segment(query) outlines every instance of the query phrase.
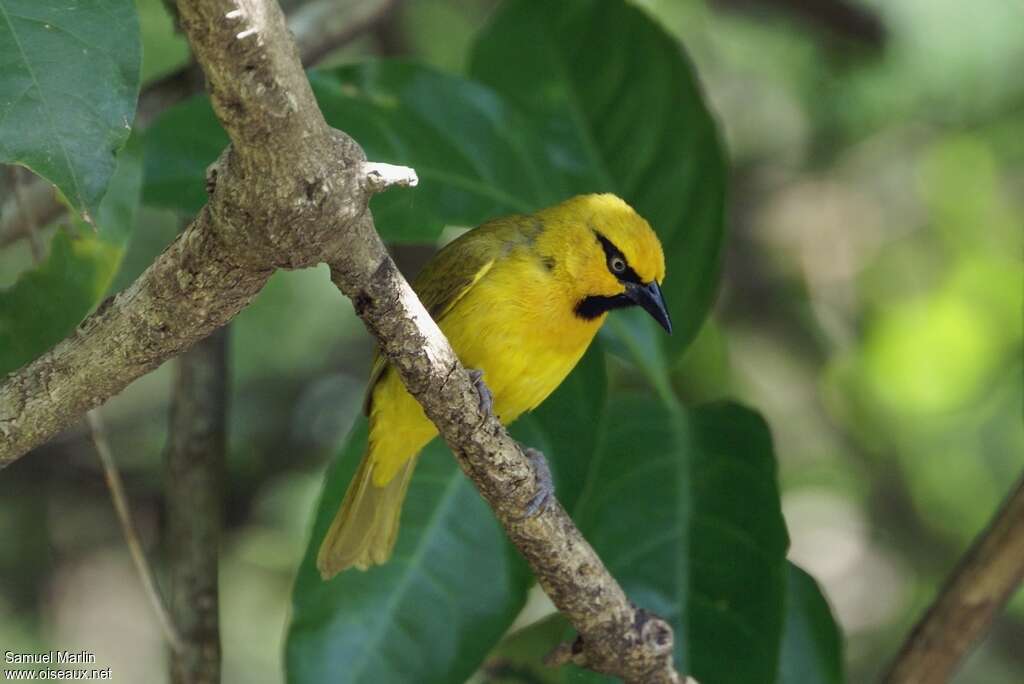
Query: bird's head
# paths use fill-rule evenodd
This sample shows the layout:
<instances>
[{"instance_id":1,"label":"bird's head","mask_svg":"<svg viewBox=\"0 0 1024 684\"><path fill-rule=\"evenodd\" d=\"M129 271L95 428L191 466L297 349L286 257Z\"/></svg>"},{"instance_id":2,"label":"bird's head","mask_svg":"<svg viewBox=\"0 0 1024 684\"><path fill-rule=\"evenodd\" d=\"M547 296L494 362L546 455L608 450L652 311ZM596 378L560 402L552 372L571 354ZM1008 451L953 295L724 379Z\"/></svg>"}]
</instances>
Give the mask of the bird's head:
<instances>
[{"instance_id":1,"label":"bird's head","mask_svg":"<svg viewBox=\"0 0 1024 684\"><path fill-rule=\"evenodd\" d=\"M549 243L547 253L561 256L555 276L563 279L573 298L576 316L589 320L599 317L613 309L639 305L671 334L671 322L660 287L665 275L665 261L660 241L648 222L623 200L612 194L591 194L574 197L558 205L541 211L538 215L545 227L545 241Z\"/></svg>"}]
</instances>

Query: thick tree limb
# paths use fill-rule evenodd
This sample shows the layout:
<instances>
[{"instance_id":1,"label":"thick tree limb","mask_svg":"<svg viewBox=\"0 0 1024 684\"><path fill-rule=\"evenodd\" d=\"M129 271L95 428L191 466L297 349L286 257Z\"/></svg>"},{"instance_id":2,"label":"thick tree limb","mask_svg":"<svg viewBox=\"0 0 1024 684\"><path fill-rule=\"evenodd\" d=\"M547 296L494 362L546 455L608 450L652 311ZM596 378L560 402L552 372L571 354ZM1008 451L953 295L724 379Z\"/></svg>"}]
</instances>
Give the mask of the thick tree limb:
<instances>
[{"instance_id":1,"label":"thick tree limb","mask_svg":"<svg viewBox=\"0 0 1024 684\"><path fill-rule=\"evenodd\" d=\"M172 618L182 637L182 646L170 658L170 680L175 684L216 684L220 682L221 656L219 631L218 564L221 524L223 516L223 477L226 443L227 385L227 328L222 328L177 358L169 431L166 478L168 569Z\"/></svg>"},{"instance_id":2,"label":"thick tree limb","mask_svg":"<svg viewBox=\"0 0 1024 684\"><path fill-rule=\"evenodd\" d=\"M552 599L579 631L579 663L630 682L680 683L672 663L673 637L669 624L633 606L557 501L531 519L521 515L537 490L532 464L493 415L481 409L477 390L446 341L388 255L375 230L367 206L371 195L393 184L411 184L415 178L394 167L366 166L362 151L342 133L328 129L316 105L279 7L269 0L179 0L180 22L206 75L214 108L233 143L212 170L210 202L186 231L130 288L84 322L79 332L36 361L9 376L0 391L0 463L7 464L145 372L199 340L231 318L260 289L274 268L300 268L328 261L334 283L347 295L412 393L419 400Z\"/></svg>"},{"instance_id":3,"label":"thick tree limb","mask_svg":"<svg viewBox=\"0 0 1024 684\"><path fill-rule=\"evenodd\" d=\"M26 451L47 440L136 379L182 351L229 320L250 301L266 281L273 269L238 265L230 246L222 241L208 206L184 233L128 289L101 305L98 311L85 320L71 337L23 368L8 375L0 387L0 468L7 465Z\"/></svg>"},{"instance_id":4,"label":"thick tree limb","mask_svg":"<svg viewBox=\"0 0 1024 684\"><path fill-rule=\"evenodd\" d=\"M235 144L215 165L212 198L192 223L129 288L107 302L81 324L76 333L27 366L9 375L0 387L0 468L51 436L143 374L181 352L232 318L262 287L275 268L312 266L345 247L346 225L365 211L366 193L362 189L362 151L344 135L328 129L317 107L279 10L275 4L246 0L240 6L250 14L224 17L240 8L231 2L180 2L182 20L200 60L210 62L208 77L213 102Z\"/></svg>"},{"instance_id":5,"label":"thick tree limb","mask_svg":"<svg viewBox=\"0 0 1024 684\"><path fill-rule=\"evenodd\" d=\"M958 665L984 633L1024 579L1024 473L1008 498L959 564L930 608L907 639L883 680L887 684L939 684L950 681Z\"/></svg>"}]
</instances>

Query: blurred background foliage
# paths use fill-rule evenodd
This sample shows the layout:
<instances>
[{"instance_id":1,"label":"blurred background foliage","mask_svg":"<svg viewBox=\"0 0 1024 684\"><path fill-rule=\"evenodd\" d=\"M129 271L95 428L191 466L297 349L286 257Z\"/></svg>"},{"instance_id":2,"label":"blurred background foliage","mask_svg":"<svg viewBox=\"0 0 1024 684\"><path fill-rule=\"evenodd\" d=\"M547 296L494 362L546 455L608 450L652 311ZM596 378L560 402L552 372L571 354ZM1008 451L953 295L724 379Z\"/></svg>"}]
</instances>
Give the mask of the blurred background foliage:
<instances>
[{"instance_id":1,"label":"blurred background foliage","mask_svg":"<svg viewBox=\"0 0 1024 684\"><path fill-rule=\"evenodd\" d=\"M1024 464L1021 229L1024 224L1024 82L1017 76L1024 56L1019 6L995 0L967 4L946 0L793 3L782 0L652 0L639 3L686 46L725 141L731 167L724 276L715 311L670 375L672 386L688 405L731 397L758 408L772 428L791 558L821 583L843 631L848 681L863 681L878 673L952 564L988 518ZM321 270L278 274L232 325L231 455L222 577L225 682L280 682L292 584L326 466L355 420L372 349L362 326ZM81 430L73 430L0 476L0 642L28 650L88 643L127 681L163 681L163 646L124 549L95 458ZM385 22L328 58L327 66L355 63L371 55L401 55L456 74L470 75L471 48L498 5L485 0L421 0L400 4ZM144 539L159 540L162 466L170 375L167 366L133 384L104 409ZM966 662L957 682L1011 683L1024 679L1024 599L1020 593L980 649ZM144 83L174 71L187 59L187 49L159 0L140 0ZM127 285L176 233L180 219L174 212L143 205L113 289ZM25 240L0 249L0 286L9 287L33 261ZM434 247L406 245L395 250L402 269L413 273ZM635 371L615 365L611 370L619 388L636 386Z\"/></svg>"}]
</instances>

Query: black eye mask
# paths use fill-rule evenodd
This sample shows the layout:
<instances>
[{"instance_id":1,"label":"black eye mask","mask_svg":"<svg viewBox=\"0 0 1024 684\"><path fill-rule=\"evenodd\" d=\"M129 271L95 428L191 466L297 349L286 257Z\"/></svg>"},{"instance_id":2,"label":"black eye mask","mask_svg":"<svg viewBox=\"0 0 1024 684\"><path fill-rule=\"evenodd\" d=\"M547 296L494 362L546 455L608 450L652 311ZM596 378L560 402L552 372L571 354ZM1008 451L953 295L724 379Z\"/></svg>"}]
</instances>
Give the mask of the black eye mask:
<instances>
[{"instance_id":1,"label":"black eye mask","mask_svg":"<svg viewBox=\"0 0 1024 684\"><path fill-rule=\"evenodd\" d=\"M629 264L624 255L611 241L599 232L594 229L594 234L601 245L606 256L606 261L609 271L618 279L623 282L638 284L642 284L641 279ZM620 272L616 272L612 267L612 261L617 258L620 259L625 266L624 270Z\"/></svg>"}]
</instances>

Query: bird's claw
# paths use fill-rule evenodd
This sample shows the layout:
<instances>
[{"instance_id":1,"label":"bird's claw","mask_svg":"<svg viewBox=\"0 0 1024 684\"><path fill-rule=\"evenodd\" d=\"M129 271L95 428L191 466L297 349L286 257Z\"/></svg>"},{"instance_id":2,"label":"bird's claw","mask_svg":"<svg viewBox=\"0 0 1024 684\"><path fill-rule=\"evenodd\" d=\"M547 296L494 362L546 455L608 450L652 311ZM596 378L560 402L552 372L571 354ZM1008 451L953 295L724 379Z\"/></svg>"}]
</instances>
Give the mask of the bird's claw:
<instances>
[{"instance_id":1,"label":"bird's claw","mask_svg":"<svg viewBox=\"0 0 1024 684\"><path fill-rule=\"evenodd\" d=\"M477 390L480 410L485 416L493 411L493 396L483 380L484 371L476 369L468 369L470 378Z\"/></svg>"},{"instance_id":2,"label":"bird's claw","mask_svg":"<svg viewBox=\"0 0 1024 684\"><path fill-rule=\"evenodd\" d=\"M523 520L534 517L544 512L554 500L554 485L552 475L546 459L541 451L531 448L527 448L524 453L530 462L534 472L536 487L536 493L527 504L520 519Z\"/></svg>"}]
</instances>

